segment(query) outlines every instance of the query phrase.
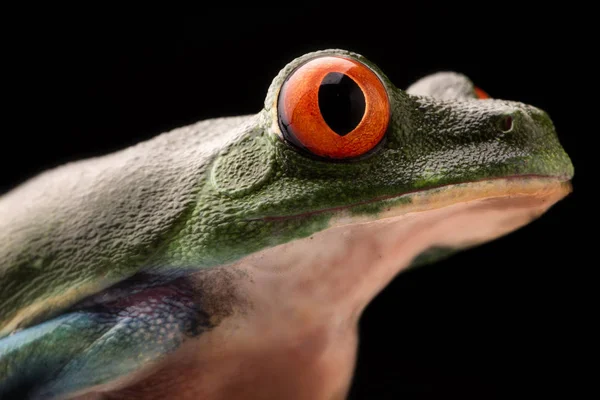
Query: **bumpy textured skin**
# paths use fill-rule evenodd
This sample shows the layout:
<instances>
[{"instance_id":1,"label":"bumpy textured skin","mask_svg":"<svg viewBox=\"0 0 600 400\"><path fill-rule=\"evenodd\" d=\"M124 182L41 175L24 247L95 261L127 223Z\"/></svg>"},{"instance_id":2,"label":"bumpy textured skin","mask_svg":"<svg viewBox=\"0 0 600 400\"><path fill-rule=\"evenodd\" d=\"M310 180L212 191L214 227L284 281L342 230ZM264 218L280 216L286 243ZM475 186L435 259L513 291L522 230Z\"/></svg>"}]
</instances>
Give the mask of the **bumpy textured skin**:
<instances>
[{"instance_id":1,"label":"bumpy textured skin","mask_svg":"<svg viewBox=\"0 0 600 400\"><path fill-rule=\"evenodd\" d=\"M103 157L72 163L47 172L27 182L0 198L0 327L2 327L22 309L46 301L39 313L33 313L38 319L72 304L77 300L122 280L139 271L151 256L158 251L181 224L197 201L198 190L206 179L208 164L228 142L241 135L251 117L237 117L205 121L173 131L119 152ZM24 326L29 325L26 317Z\"/></svg>"},{"instance_id":2,"label":"bumpy textured skin","mask_svg":"<svg viewBox=\"0 0 600 400\"><path fill-rule=\"evenodd\" d=\"M355 214L371 214L381 212L379 204L360 204L374 199L442 185L511 175L530 174L568 176L574 172L570 161L558 141L551 120L542 110L519 103L499 100L476 100L469 95L469 82L462 79L450 97L439 93L440 99L426 95L422 82L409 92L397 89L375 65L359 55L338 49L304 55L286 65L273 81L266 96L264 109L252 116L208 120L170 132L133 147L104 157L73 163L42 174L0 198L0 325L3 335L44 321L103 289L143 273L170 276L226 264L258 250L312 234L327 227L338 207L345 207ZM307 156L282 139L277 123L276 101L280 86L291 71L312 56L338 54L357 58L377 72L388 92L392 116L385 142L367 157L344 162L331 162ZM99 383L93 372L99 368L93 355L82 355L78 347L53 347L52 342L71 337L94 346L116 365L128 354L118 351L127 347L142 353L146 352L119 335L124 323L134 324L141 316L119 321L119 313L129 307L113 306L103 320L76 307L58 318L0 340L0 371L11 390L33 380L41 372L24 372L36 360L47 359L46 385L36 393L66 393ZM197 321L203 310L180 316L175 341L156 347L149 360L173 348L184 335L195 335L210 326ZM97 339L111 330L117 339L103 345ZM105 383L125 372L117 371L99 380ZM505 131L504 117L512 116L512 129ZM160 335L149 336L152 343L160 343ZM168 308L163 315L178 315ZM144 357L132 370L148 361Z\"/></svg>"},{"instance_id":3,"label":"bumpy textured skin","mask_svg":"<svg viewBox=\"0 0 600 400\"><path fill-rule=\"evenodd\" d=\"M450 71L445 71L429 75L421 79L409 86L406 90L408 94L433 97L441 100L464 99L473 99L477 98L474 85L470 79L463 74Z\"/></svg>"}]
</instances>

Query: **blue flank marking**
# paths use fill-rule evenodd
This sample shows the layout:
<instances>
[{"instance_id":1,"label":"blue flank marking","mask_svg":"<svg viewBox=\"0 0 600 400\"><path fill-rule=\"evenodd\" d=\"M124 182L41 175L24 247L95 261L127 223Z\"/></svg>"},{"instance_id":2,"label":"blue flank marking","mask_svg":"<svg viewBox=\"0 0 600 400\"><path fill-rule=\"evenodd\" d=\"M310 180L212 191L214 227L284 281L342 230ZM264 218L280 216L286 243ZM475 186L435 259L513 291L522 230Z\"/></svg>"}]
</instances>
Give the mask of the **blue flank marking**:
<instances>
[{"instance_id":1,"label":"blue flank marking","mask_svg":"<svg viewBox=\"0 0 600 400\"><path fill-rule=\"evenodd\" d=\"M105 383L126 375L162 358L179 347L187 337L195 337L211 327L208 318L197 303L192 289L184 277L165 284L155 276L142 276L114 287L80 303L69 312L53 319L11 335L0 340L0 399L50 399L63 396Z\"/></svg>"}]
</instances>

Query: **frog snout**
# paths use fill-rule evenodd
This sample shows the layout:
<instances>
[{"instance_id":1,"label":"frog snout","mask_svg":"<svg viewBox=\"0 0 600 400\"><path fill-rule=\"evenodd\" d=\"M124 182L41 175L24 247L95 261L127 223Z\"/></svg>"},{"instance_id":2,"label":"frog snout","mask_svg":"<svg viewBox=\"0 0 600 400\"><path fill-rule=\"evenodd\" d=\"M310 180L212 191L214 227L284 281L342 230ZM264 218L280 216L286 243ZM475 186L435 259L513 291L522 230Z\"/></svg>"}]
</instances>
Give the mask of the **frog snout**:
<instances>
[{"instance_id":1,"label":"frog snout","mask_svg":"<svg viewBox=\"0 0 600 400\"><path fill-rule=\"evenodd\" d=\"M555 129L551 119L545 111L535 107L519 104L515 106L509 107L500 113L494 116L494 130L499 137L504 137L513 136L523 138L537 138L556 135Z\"/></svg>"},{"instance_id":2,"label":"frog snout","mask_svg":"<svg viewBox=\"0 0 600 400\"><path fill-rule=\"evenodd\" d=\"M508 103L500 112L495 115L495 134L496 140L506 147L507 153L521 161L523 170L518 171L524 172L564 177L571 177L573 173L573 167L572 163L559 142L557 132L550 116L547 112L539 108L519 103ZM516 162L512 159L511 163Z\"/></svg>"}]
</instances>

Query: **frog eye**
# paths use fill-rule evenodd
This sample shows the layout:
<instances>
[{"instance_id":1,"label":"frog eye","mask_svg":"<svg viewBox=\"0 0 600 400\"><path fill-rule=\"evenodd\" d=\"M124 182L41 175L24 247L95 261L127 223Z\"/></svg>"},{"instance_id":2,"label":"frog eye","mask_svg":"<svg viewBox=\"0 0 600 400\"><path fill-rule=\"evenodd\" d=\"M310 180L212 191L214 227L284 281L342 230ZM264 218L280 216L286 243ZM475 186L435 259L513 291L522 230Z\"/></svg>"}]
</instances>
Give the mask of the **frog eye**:
<instances>
[{"instance_id":1,"label":"frog eye","mask_svg":"<svg viewBox=\"0 0 600 400\"><path fill-rule=\"evenodd\" d=\"M484 91L478 87L474 87L475 94L478 99L486 99L491 97Z\"/></svg>"},{"instance_id":2,"label":"frog eye","mask_svg":"<svg viewBox=\"0 0 600 400\"><path fill-rule=\"evenodd\" d=\"M280 128L285 139L293 144L318 156L334 159L345 159L360 156L375 148L382 140L387 130L390 117L390 107L386 90L379 78L370 68L358 61L348 58L333 56L323 56L311 60L303 64L290 74L282 86L278 97L278 116Z\"/></svg>"}]
</instances>

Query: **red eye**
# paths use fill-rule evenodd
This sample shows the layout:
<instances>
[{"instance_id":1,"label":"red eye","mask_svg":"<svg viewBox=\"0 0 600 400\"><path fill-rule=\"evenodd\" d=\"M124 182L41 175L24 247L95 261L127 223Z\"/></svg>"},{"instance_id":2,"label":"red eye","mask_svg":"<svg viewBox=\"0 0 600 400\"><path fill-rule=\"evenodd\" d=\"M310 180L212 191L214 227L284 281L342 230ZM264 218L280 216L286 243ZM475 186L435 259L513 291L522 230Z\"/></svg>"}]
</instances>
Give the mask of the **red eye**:
<instances>
[{"instance_id":1,"label":"red eye","mask_svg":"<svg viewBox=\"0 0 600 400\"><path fill-rule=\"evenodd\" d=\"M280 127L285 138L296 145L318 156L336 159L344 159L362 155L373 149L383 138L387 130L390 117L390 108L387 93L381 81L372 70L360 62L347 58L331 56L325 56L310 60L291 73L281 88L278 101L278 115Z\"/></svg>"},{"instance_id":2,"label":"red eye","mask_svg":"<svg viewBox=\"0 0 600 400\"><path fill-rule=\"evenodd\" d=\"M476 96L479 99L486 99L491 97L486 93L486 92L481 89L477 87L474 88Z\"/></svg>"}]
</instances>

